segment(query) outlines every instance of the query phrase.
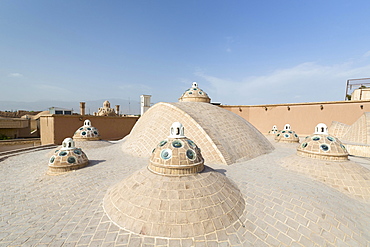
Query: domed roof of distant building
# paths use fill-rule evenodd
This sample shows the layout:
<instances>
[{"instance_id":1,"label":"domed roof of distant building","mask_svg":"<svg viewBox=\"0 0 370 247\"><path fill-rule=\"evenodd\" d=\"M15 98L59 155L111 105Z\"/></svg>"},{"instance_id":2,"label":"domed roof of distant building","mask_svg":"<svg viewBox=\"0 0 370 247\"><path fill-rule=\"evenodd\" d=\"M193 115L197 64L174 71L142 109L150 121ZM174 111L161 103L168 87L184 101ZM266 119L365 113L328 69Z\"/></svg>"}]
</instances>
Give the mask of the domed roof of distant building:
<instances>
[{"instance_id":1,"label":"domed roof of distant building","mask_svg":"<svg viewBox=\"0 0 370 247\"><path fill-rule=\"evenodd\" d=\"M204 165L201 151L194 142L184 136L183 126L179 123L174 123L171 128L170 136L159 143L153 150L148 167L140 170L114 186L107 193L103 202L104 210L112 221L121 228L141 235L174 239L190 239L214 233L214 238L208 241L220 241L218 232L222 232L229 228L231 237L239 229L233 225L237 224L240 226L239 220L243 213L245 207L245 203L242 195L238 188L225 176ZM227 240L230 236L222 236Z\"/></svg>"},{"instance_id":2,"label":"domed roof of distant building","mask_svg":"<svg viewBox=\"0 0 370 247\"><path fill-rule=\"evenodd\" d=\"M291 130L291 126L288 124L287 123L284 127L284 129L276 133L275 140L275 141L279 142L283 142L290 143L299 142L299 138L297 134L293 131Z\"/></svg>"},{"instance_id":3,"label":"domed roof of distant building","mask_svg":"<svg viewBox=\"0 0 370 247\"><path fill-rule=\"evenodd\" d=\"M91 141L100 140L100 135L98 129L92 126L91 125L91 121L89 120L85 120L84 123L85 124L81 127L74 133L73 138L74 139L77 141Z\"/></svg>"},{"instance_id":4,"label":"domed roof of distant building","mask_svg":"<svg viewBox=\"0 0 370 247\"><path fill-rule=\"evenodd\" d=\"M309 157L318 159L331 160L348 160L348 153L345 147L339 139L333 136L328 134L328 129L326 125L321 123L316 126L314 134L306 137L301 145L297 149L297 154L300 156Z\"/></svg>"},{"instance_id":5,"label":"domed roof of distant building","mask_svg":"<svg viewBox=\"0 0 370 247\"><path fill-rule=\"evenodd\" d=\"M72 138L67 138L63 141L61 150L56 150L55 152L49 160L49 173L54 174L66 172L73 170L79 169L86 166L88 163L88 159L86 155L80 148L76 148L74 142Z\"/></svg>"},{"instance_id":6,"label":"domed roof of distant building","mask_svg":"<svg viewBox=\"0 0 370 247\"><path fill-rule=\"evenodd\" d=\"M100 116L118 116L114 109L110 107L110 103L108 100L104 101L103 106L104 107L99 108L97 113L94 113L95 115Z\"/></svg>"},{"instance_id":7,"label":"domed roof of distant building","mask_svg":"<svg viewBox=\"0 0 370 247\"><path fill-rule=\"evenodd\" d=\"M210 103L211 100L207 94L202 89L198 88L198 86L197 82L193 82L192 87L186 90L183 94L179 99L179 102L203 102Z\"/></svg>"}]
</instances>

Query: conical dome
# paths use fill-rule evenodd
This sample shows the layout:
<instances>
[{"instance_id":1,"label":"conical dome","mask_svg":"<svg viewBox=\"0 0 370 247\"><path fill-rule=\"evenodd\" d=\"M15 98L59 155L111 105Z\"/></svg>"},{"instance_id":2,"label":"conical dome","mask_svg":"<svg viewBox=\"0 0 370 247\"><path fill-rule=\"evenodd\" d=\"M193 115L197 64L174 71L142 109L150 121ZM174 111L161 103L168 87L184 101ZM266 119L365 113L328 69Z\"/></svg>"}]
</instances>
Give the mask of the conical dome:
<instances>
[{"instance_id":1,"label":"conical dome","mask_svg":"<svg viewBox=\"0 0 370 247\"><path fill-rule=\"evenodd\" d=\"M200 150L194 143L183 135L183 128L181 124L175 122L172 126L170 136L156 146L150 159L149 166L138 171L111 188L107 193L104 199L104 210L114 223L124 229L138 234L166 238L190 238L206 235L231 226L239 220L245 208L245 203L241 193L236 186L223 175L205 166Z\"/></svg>"},{"instance_id":2,"label":"conical dome","mask_svg":"<svg viewBox=\"0 0 370 247\"><path fill-rule=\"evenodd\" d=\"M275 141L280 142L290 143L299 142L299 138L297 134L293 131L291 130L291 126L288 124L287 124L283 127L285 128L281 131L276 133L275 140Z\"/></svg>"},{"instance_id":3,"label":"conical dome","mask_svg":"<svg viewBox=\"0 0 370 247\"><path fill-rule=\"evenodd\" d=\"M198 84L195 82L193 82L192 87L186 90L183 94L179 99L179 102L203 102L210 103L211 100L207 94L202 89L198 88Z\"/></svg>"},{"instance_id":4,"label":"conical dome","mask_svg":"<svg viewBox=\"0 0 370 247\"><path fill-rule=\"evenodd\" d=\"M308 157L327 160L348 160L348 153L345 147L339 139L333 136L328 134L327 130L327 126L324 124L318 124L315 129L315 134L306 137L301 145L297 149L297 154L300 156Z\"/></svg>"},{"instance_id":5,"label":"conical dome","mask_svg":"<svg viewBox=\"0 0 370 247\"><path fill-rule=\"evenodd\" d=\"M88 159L86 155L80 148L76 148L74 142L72 138L67 138L63 141L61 150L56 150L55 152L49 160L49 173L58 173L67 172L73 170L79 169L86 166L88 163Z\"/></svg>"},{"instance_id":6,"label":"conical dome","mask_svg":"<svg viewBox=\"0 0 370 247\"><path fill-rule=\"evenodd\" d=\"M91 126L91 121L89 120L85 120L84 123L85 124L81 127L74 133L73 138L74 139L77 141L91 141L100 140L100 137L99 132L97 128Z\"/></svg>"}]
</instances>

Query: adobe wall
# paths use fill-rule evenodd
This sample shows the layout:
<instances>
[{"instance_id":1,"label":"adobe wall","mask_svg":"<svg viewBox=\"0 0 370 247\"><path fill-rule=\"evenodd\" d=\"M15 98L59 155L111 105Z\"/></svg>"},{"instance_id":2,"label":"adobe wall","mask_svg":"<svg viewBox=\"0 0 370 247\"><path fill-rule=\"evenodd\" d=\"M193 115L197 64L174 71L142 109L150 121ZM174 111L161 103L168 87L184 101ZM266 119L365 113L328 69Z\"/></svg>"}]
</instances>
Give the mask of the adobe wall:
<instances>
[{"instance_id":1,"label":"adobe wall","mask_svg":"<svg viewBox=\"0 0 370 247\"><path fill-rule=\"evenodd\" d=\"M324 102L301 103L266 105L221 105L220 107L233 112L242 117L251 123L260 131L265 134L271 129L273 125L277 125L279 130L283 128L286 123L289 123L297 134L303 136L312 134L315 126L319 123L324 123L329 127L333 121L336 121L350 125L354 123L364 112L370 112L370 100L364 101L346 101Z\"/></svg>"},{"instance_id":2,"label":"adobe wall","mask_svg":"<svg viewBox=\"0 0 370 247\"><path fill-rule=\"evenodd\" d=\"M64 139L68 137L72 137L76 130L84 124L84 120L89 119L93 127L96 127L99 131L102 140L119 140L128 135L135 124L139 117L108 117L96 116L66 115L46 115L40 117L40 123L41 141L42 145L49 144L61 144Z\"/></svg>"}]
</instances>

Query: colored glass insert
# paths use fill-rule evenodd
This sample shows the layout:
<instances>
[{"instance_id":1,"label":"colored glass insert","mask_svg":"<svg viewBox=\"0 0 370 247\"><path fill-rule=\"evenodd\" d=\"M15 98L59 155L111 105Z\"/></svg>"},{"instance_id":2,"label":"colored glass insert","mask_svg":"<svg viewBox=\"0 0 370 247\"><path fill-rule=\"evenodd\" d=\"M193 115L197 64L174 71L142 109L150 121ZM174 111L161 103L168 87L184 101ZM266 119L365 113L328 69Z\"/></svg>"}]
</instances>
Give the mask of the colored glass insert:
<instances>
[{"instance_id":1,"label":"colored glass insert","mask_svg":"<svg viewBox=\"0 0 370 247\"><path fill-rule=\"evenodd\" d=\"M193 90L197 90L197 88L193 88Z\"/></svg>"},{"instance_id":2,"label":"colored glass insert","mask_svg":"<svg viewBox=\"0 0 370 247\"><path fill-rule=\"evenodd\" d=\"M75 154L80 155L82 153L81 150L77 149L75 149L74 152Z\"/></svg>"},{"instance_id":3,"label":"colored glass insert","mask_svg":"<svg viewBox=\"0 0 370 247\"><path fill-rule=\"evenodd\" d=\"M186 153L186 155L190 160L194 160L196 156L195 152L193 150L189 149L188 149Z\"/></svg>"},{"instance_id":4,"label":"colored glass insert","mask_svg":"<svg viewBox=\"0 0 370 247\"><path fill-rule=\"evenodd\" d=\"M164 146L167 142L167 140L164 140L160 142L159 145L160 147Z\"/></svg>"},{"instance_id":5,"label":"colored glass insert","mask_svg":"<svg viewBox=\"0 0 370 247\"><path fill-rule=\"evenodd\" d=\"M329 136L327 136L327 139L332 142L336 141L335 140L333 137Z\"/></svg>"},{"instance_id":6,"label":"colored glass insert","mask_svg":"<svg viewBox=\"0 0 370 247\"><path fill-rule=\"evenodd\" d=\"M285 133L287 131L283 130L282 133Z\"/></svg>"},{"instance_id":7,"label":"colored glass insert","mask_svg":"<svg viewBox=\"0 0 370 247\"><path fill-rule=\"evenodd\" d=\"M312 137L312 140L317 141L321 140L320 139L320 137L316 136Z\"/></svg>"},{"instance_id":8,"label":"colored glass insert","mask_svg":"<svg viewBox=\"0 0 370 247\"><path fill-rule=\"evenodd\" d=\"M193 148L197 147L196 146L195 143L191 140L187 140L188 144Z\"/></svg>"},{"instance_id":9,"label":"colored glass insert","mask_svg":"<svg viewBox=\"0 0 370 247\"><path fill-rule=\"evenodd\" d=\"M83 130L82 126L80 129L79 127L79 130Z\"/></svg>"},{"instance_id":10,"label":"colored glass insert","mask_svg":"<svg viewBox=\"0 0 370 247\"><path fill-rule=\"evenodd\" d=\"M342 144L340 145L342 149L346 151L346 147Z\"/></svg>"},{"instance_id":11,"label":"colored glass insert","mask_svg":"<svg viewBox=\"0 0 370 247\"><path fill-rule=\"evenodd\" d=\"M55 159L55 156L52 156L50 159L50 163L54 163Z\"/></svg>"},{"instance_id":12,"label":"colored glass insert","mask_svg":"<svg viewBox=\"0 0 370 247\"><path fill-rule=\"evenodd\" d=\"M87 128L87 130L91 130L91 128Z\"/></svg>"},{"instance_id":13,"label":"colored glass insert","mask_svg":"<svg viewBox=\"0 0 370 247\"><path fill-rule=\"evenodd\" d=\"M200 90L199 93L199 94L203 94Z\"/></svg>"},{"instance_id":14,"label":"colored glass insert","mask_svg":"<svg viewBox=\"0 0 370 247\"><path fill-rule=\"evenodd\" d=\"M289 131L287 132L292 134L294 132L291 131Z\"/></svg>"},{"instance_id":15,"label":"colored glass insert","mask_svg":"<svg viewBox=\"0 0 370 247\"><path fill-rule=\"evenodd\" d=\"M67 154L67 152L63 151L59 153L59 156L66 156Z\"/></svg>"},{"instance_id":16,"label":"colored glass insert","mask_svg":"<svg viewBox=\"0 0 370 247\"><path fill-rule=\"evenodd\" d=\"M98 135L98 132L96 131L93 132L95 133L93 134Z\"/></svg>"},{"instance_id":17,"label":"colored glass insert","mask_svg":"<svg viewBox=\"0 0 370 247\"><path fill-rule=\"evenodd\" d=\"M291 136L288 134L284 134L285 139L286 138L289 138Z\"/></svg>"},{"instance_id":18,"label":"colored glass insert","mask_svg":"<svg viewBox=\"0 0 370 247\"><path fill-rule=\"evenodd\" d=\"M325 144L321 144L320 147L322 150L326 152L329 151L329 146Z\"/></svg>"},{"instance_id":19,"label":"colored glass insert","mask_svg":"<svg viewBox=\"0 0 370 247\"><path fill-rule=\"evenodd\" d=\"M71 164L76 162L76 160L73 156L70 156L70 158L69 156L67 160L69 164L70 162Z\"/></svg>"},{"instance_id":20,"label":"colored glass insert","mask_svg":"<svg viewBox=\"0 0 370 247\"><path fill-rule=\"evenodd\" d=\"M277 134L277 137L281 135L279 134L281 133Z\"/></svg>"},{"instance_id":21,"label":"colored glass insert","mask_svg":"<svg viewBox=\"0 0 370 247\"><path fill-rule=\"evenodd\" d=\"M156 149L155 147L152 151L152 153L154 153Z\"/></svg>"},{"instance_id":22,"label":"colored glass insert","mask_svg":"<svg viewBox=\"0 0 370 247\"><path fill-rule=\"evenodd\" d=\"M163 151L162 149L161 155L160 155L162 159L167 160L171 158L172 156L172 151L169 149L164 149Z\"/></svg>"},{"instance_id":23,"label":"colored glass insert","mask_svg":"<svg viewBox=\"0 0 370 247\"><path fill-rule=\"evenodd\" d=\"M55 153L56 153L60 150L56 150Z\"/></svg>"},{"instance_id":24,"label":"colored glass insert","mask_svg":"<svg viewBox=\"0 0 370 247\"><path fill-rule=\"evenodd\" d=\"M302 148L306 148L308 144L309 143L302 143L301 147L302 145Z\"/></svg>"},{"instance_id":25,"label":"colored glass insert","mask_svg":"<svg viewBox=\"0 0 370 247\"><path fill-rule=\"evenodd\" d=\"M189 94L192 94L192 92L189 92Z\"/></svg>"},{"instance_id":26,"label":"colored glass insert","mask_svg":"<svg viewBox=\"0 0 370 247\"><path fill-rule=\"evenodd\" d=\"M85 131L80 134L85 135L86 135L86 132Z\"/></svg>"},{"instance_id":27,"label":"colored glass insert","mask_svg":"<svg viewBox=\"0 0 370 247\"><path fill-rule=\"evenodd\" d=\"M296 134L293 135L297 138L298 138L298 135Z\"/></svg>"},{"instance_id":28,"label":"colored glass insert","mask_svg":"<svg viewBox=\"0 0 370 247\"><path fill-rule=\"evenodd\" d=\"M181 148L183 145L181 141L177 140L176 140L172 142L172 146L176 148Z\"/></svg>"}]
</instances>

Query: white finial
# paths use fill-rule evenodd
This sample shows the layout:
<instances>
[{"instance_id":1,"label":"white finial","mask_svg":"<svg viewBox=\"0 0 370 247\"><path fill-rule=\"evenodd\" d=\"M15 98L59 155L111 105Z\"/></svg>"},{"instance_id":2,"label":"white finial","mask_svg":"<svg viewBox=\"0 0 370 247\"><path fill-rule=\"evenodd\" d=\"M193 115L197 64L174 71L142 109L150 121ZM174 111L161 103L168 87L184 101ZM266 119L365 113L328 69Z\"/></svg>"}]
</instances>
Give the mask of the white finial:
<instances>
[{"instance_id":1,"label":"white finial","mask_svg":"<svg viewBox=\"0 0 370 247\"><path fill-rule=\"evenodd\" d=\"M62 146L61 150L70 150L75 148L75 144L72 138L65 138L63 142L62 141Z\"/></svg>"},{"instance_id":2,"label":"white finial","mask_svg":"<svg viewBox=\"0 0 370 247\"><path fill-rule=\"evenodd\" d=\"M314 134L324 134L328 135L328 126L327 128L326 124L322 123L320 123L315 127L315 130Z\"/></svg>"},{"instance_id":3,"label":"white finial","mask_svg":"<svg viewBox=\"0 0 370 247\"><path fill-rule=\"evenodd\" d=\"M91 121L89 120L85 120L84 122L84 126L91 127Z\"/></svg>"},{"instance_id":4,"label":"white finial","mask_svg":"<svg viewBox=\"0 0 370 247\"><path fill-rule=\"evenodd\" d=\"M277 126L275 124L272 128L272 130L277 130Z\"/></svg>"},{"instance_id":5,"label":"white finial","mask_svg":"<svg viewBox=\"0 0 370 247\"><path fill-rule=\"evenodd\" d=\"M291 130L291 128L290 124L285 124L284 129L285 130Z\"/></svg>"},{"instance_id":6,"label":"white finial","mask_svg":"<svg viewBox=\"0 0 370 247\"><path fill-rule=\"evenodd\" d=\"M198 88L198 86L197 82L193 82L192 85L193 88Z\"/></svg>"},{"instance_id":7,"label":"white finial","mask_svg":"<svg viewBox=\"0 0 370 247\"><path fill-rule=\"evenodd\" d=\"M167 137L172 138L182 138L186 137L184 135L184 128L182 124L178 122L174 122L171 126L170 131L170 135Z\"/></svg>"}]
</instances>

